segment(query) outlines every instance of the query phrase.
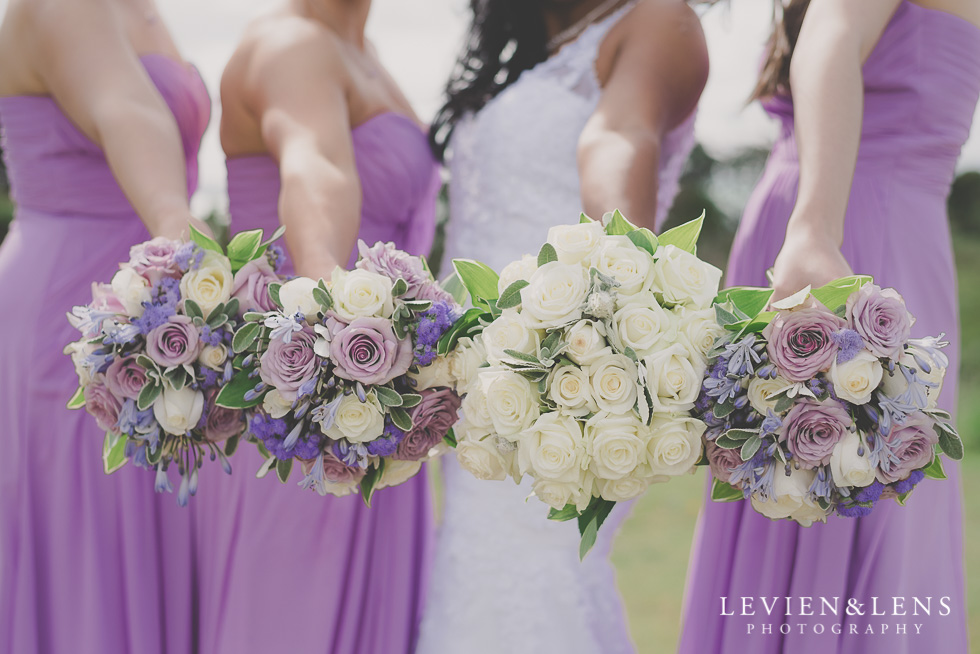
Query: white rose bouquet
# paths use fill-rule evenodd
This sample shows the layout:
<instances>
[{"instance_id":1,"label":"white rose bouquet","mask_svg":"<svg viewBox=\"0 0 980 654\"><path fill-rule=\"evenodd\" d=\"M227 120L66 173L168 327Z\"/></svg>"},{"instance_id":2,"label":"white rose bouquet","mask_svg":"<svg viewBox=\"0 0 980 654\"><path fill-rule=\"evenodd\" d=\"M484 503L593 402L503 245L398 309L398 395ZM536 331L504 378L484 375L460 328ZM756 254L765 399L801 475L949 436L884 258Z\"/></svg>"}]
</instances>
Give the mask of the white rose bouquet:
<instances>
[{"instance_id":1,"label":"white rose bouquet","mask_svg":"<svg viewBox=\"0 0 980 654\"><path fill-rule=\"evenodd\" d=\"M342 496L358 492L369 506L375 490L405 482L419 471L424 461L446 449L444 441L456 421L460 400L455 390L457 373L469 368L450 348L437 352L439 342L463 314L458 302L434 280L423 259L400 251L392 243L378 243L371 247L359 242L360 257L353 270L336 269L328 282L300 277L269 287L271 306L247 314L234 337L233 349L240 357L235 376L217 401L226 406L249 409L248 433L267 460L258 474L261 478L274 469L281 482L286 482L296 461L303 470L300 485L326 495Z\"/></svg>"},{"instance_id":2,"label":"white rose bouquet","mask_svg":"<svg viewBox=\"0 0 980 654\"><path fill-rule=\"evenodd\" d=\"M499 276L477 261L454 260L457 276L469 292L474 305L456 331L471 337L458 356L463 361L481 360L482 366L467 365L461 375L462 417L454 432L457 456L462 466L480 479L533 478L534 495L551 507L550 519L579 519L583 557L595 542L596 532L615 503L639 497L651 484L693 471L702 454L704 423L691 417L707 364L707 355L721 331L712 307L722 273L694 255L703 217L657 236L631 224L617 211L598 222L583 216L579 225L553 227L536 258L528 255L506 267ZM451 333L444 347L453 346Z\"/></svg>"},{"instance_id":3,"label":"white rose bouquet","mask_svg":"<svg viewBox=\"0 0 980 654\"><path fill-rule=\"evenodd\" d=\"M272 243L280 234L265 242L260 229L237 234L224 251L214 240L191 228L191 241L181 242L158 238L132 247L129 262L123 263L109 284L93 284L93 301L86 306L76 306L67 318L83 337L66 348L75 365L81 386L69 403L69 408L85 408L106 432L102 453L106 474L119 469L129 460L140 467L156 470L156 491L173 492L167 469L175 465L180 476L177 500L183 506L197 490L198 470L206 458L220 460L227 473L231 470L228 461L245 427L245 412L221 406L216 400L233 376L232 338L245 310L255 308L255 294L279 279L276 271L282 252Z\"/></svg>"},{"instance_id":4,"label":"white rose bouquet","mask_svg":"<svg viewBox=\"0 0 980 654\"><path fill-rule=\"evenodd\" d=\"M947 363L941 338L910 339L913 319L900 295L894 289L881 289L865 277L849 277L812 291L808 288L767 308L772 289L737 288L724 291L715 310L726 332L714 348L695 413L709 426L705 434L706 455L714 478L712 497L717 501L750 499L755 510L772 519L791 519L804 526L825 521L832 512L845 517L867 516L882 498L895 497L901 504L924 477L945 478L940 452L958 460L964 451L949 414L936 407Z\"/></svg>"}]
</instances>

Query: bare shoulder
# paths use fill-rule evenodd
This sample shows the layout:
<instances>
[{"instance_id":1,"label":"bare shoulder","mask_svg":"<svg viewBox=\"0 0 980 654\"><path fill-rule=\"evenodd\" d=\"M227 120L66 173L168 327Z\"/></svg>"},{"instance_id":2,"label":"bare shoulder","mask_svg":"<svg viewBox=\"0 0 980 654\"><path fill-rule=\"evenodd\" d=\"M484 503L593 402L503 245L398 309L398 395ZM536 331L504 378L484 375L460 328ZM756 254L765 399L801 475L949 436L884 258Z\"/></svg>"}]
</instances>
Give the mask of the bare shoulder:
<instances>
[{"instance_id":1,"label":"bare shoulder","mask_svg":"<svg viewBox=\"0 0 980 654\"><path fill-rule=\"evenodd\" d=\"M683 0L641 0L630 14L626 23L623 38L626 43L642 45L670 54L669 60L672 65L707 69L707 48L704 34L698 14Z\"/></svg>"}]
</instances>

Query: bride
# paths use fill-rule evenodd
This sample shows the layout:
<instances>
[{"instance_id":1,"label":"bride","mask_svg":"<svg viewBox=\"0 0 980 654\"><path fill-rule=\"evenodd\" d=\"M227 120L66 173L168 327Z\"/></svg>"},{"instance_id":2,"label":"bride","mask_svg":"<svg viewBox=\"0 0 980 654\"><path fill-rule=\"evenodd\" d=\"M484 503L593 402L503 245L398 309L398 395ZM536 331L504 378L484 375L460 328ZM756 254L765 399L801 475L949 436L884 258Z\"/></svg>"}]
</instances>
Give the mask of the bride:
<instances>
[{"instance_id":1,"label":"bride","mask_svg":"<svg viewBox=\"0 0 980 654\"><path fill-rule=\"evenodd\" d=\"M707 77L707 52L697 15L681 0L470 0L473 17L465 48L447 88L448 97L431 131L435 152L449 162L451 215L446 256L478 259L497 270L543 243L551 226L576 222L581 210L596 218L617 207L634 223L653 228L661 224L678 188L678 179L693 144L693 114ZM445 462L445 509L418 650L419 654L489 654L558 651L568 654L614 654L633 651L609 556L612 538L630 506L620 503L600 533L599 542L583 563L579 560L576 524L546 521L547 506L528 500L530 484L477 481L451 458Z\"/></svg>"}]
</instances>

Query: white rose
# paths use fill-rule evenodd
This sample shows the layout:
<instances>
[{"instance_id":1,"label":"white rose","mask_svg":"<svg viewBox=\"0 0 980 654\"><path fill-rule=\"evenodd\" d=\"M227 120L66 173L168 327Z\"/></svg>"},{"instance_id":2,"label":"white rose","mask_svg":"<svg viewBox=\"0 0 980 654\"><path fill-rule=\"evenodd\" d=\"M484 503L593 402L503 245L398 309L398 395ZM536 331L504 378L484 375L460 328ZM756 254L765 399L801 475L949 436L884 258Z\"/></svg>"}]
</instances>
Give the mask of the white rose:
<instances>
[{"instance_id":1,"label":"white rose","mask_svg":"<svg viewBox=\"0 0 980 654\"><path fill-rule=\"evenodd\" d=\"M590 286L588 271L581 266L564 264L554 260L537 269L530 277L528 286L521 290L523 312L532 328L540 328L559 327L580 319L582 314L581 309Z\"/></svg>"},{"instance_id":2,"label":"white rose","mask_svg":"<svg viewBox=\"0 0 980 654\"><path fill-rule=\"evenodd\" d=\"M576 482L558 482L542 479L536 479L532 486L534 495L540 500L551 507L558 510L563 509L568 503L576 503L582 492L580 485Z\"/></svg>"},{"instance_id":3,"label":"white rose","mask_svg":"<svg viewBox=\"0 0 980 654\"><path fill-rule=\"evenodd\" d=\"M204 395L200 392L186 386L179 390L165 388L155 401L153 405L154 417L166 433L176 435L183 435L196 427L202 415L204 407Z\"/></svg>"},{"instance_id":4,"label":"white rose","mask_svg":"<svg viewBox=\"0 0 980 654\"><path fill-rule=\"evenodd\" d=\"M621 285L616 289L620 303L626 303L629 297L649 290L654 278L653 260L646 251L639 248L624 235L604 236L594 259L594 267L604 274L615 278Z\"/></svg>"},{"instance_id":5,"label":"white rose","mask_svg":"<svg viewBox=\"0 0 980 654\"><path fill-rule=\"evenodd\" d=\"M195 302L207 317L217 305L227 302L231 297L233 285L233 276L229 260L222 254L209 250L204 253L197 269L188 271L181 279L180 284L181 297Z\"/></svg>"},{"instance_id":6,"label":"white rose","mask_svg":"<svg viewBox=\"0 0 980 654\"><path fill-rule=\"evenodd\" d=\"M651 434L647 447L647 463L652 475L660 475L675 476L692 472L696 462L700 459L702 451L702 436L706 428L705 424L698 420L681 415L663 414L655 414L649 427Z\"/></svg>"},{"instance_id":7,"label":"white rose","mask_svg":"<svg viewBox=\"0 0 980 654\"><path fill-rule=\"evenodd\" d=\"M665 301L671 304L689 304L700 309L708 308L717 294L722 272L691 254L672 245L657 248L653 290L662 294Z\"/></svg>"},{"instance_id":8,"label":"white rose","mask_svg":"<svg viewBox=\"0 0 980 654\"><path fill-rule=\"evenodd\" d=\"M141 317L144 311L143 302L150 302L150 283L131 268L125 267L116 272L111 281L111 290L123 306L127 315L131 317Z\"/></svg>"},{"instance_id":9,"label":"white rose","mask_svg":"<svg viewBox=\"0 0 980 654\"><path fill-rule=\"evenodd\" d=\"M684 338L690 350L698 355L707 363L707 356L720 336L725 335L725 329L716 321L714 308L698 309L693 309L682 305L675 308L672 313L678 318L678 334Z\"/></svg>"},{"instance_id":10,"label":"white rose","mask_svg":"<svg viewBox=\"0 0 980 654\"><path fill-rule=\"evenodd\" d=\"M775 471L773 483L773 496L767 500L758 495L752 496L752 506L759 513L772 519L792 518L804 526L809 526L815 521L825 521L827 512L820 508L809 496L809 490L816 473L812 470L791 468L791 473L788 477L782 470Z\"/></svg>"},{"instance_id":11,"label":"white rose","mask_svg":"<svg viewBox=\"0 0 980 654\"><path fill-rule=\"evenodd\" d=\"M677 319L672 313L662 308L654 302L650 304L631 302L616 311L613 317L614 327L623 346L633 349L640 358L651 355L660 344L674 342L677 334Z\"/></svg>"},{"instance_id":12,"label":"white rose","mask_svg":"<svg viewBox=\"0 0 980 654\"><path fill-rule=\"evenodd\" d=\"M866 350L861 350L848 362L841 364L834 360L831 367L830 375L835 392L840 399L856 404L865 404L870 401L872 393L882 381L883 369L877 358Z\"/></svg>"},{"instance_id":13,"label":"white rose","mask_svg":"<svg viewBox=\"0 0 980 654\"><path fill-rule=\"evenodd\" d=\"M221 343L217 345L205 345L202 349L199 356L199 361L205 366L216 371L223 371L228 355L227 347Z\"/></svg>"},{"instance_id":14,"label":"white rose","mask_svg":"<svg viewBox=\"0 0 980 654\"><path fill-rule=\"evenodd\" d=\"M390 318L394 308L392 292L393 286L392 280L383 275L360 269L348 271L338 267L332 274L330 287L334 305L332 310L342 321L349 322L359 317L373 317Z\"/></svg>"},{"instance_id":15,"label":"white rose","mask_svg":"<svg viewBox=\"0 0 980 654\"><path fill-rule=\"evenodd\" d=\"M528 325L522 314L515 309L507 309L483 330L483 342L486 349L486 359L491 365L498 366L507 361L513 361L516 359L504 352L509 349L537 356L541 338L539 332Z\"/></svg>"},{"instance_id":16,"label":"white rose","mask_svg":"<svg viewBox=\"0 0 980 654\"><path fill-rule=\"evenodd\" d=\"M465 337L459 338L456 349L448 356L449 373L457 389L467 387L476 376L481 367L486 361L486 350L483 344L482 335L475 338Z\"/></svg>"},{"instance_id":17,"label":"white rose","mask_svg":"<svg viewBox=\"0 0 980 654\"><path fill-rule=\"evenodd\" d=\"M773 379L764 379L757 377L752 378L748 385L747 390L748 400L753 409L761 415L766 416L769 409L775 411L776 400L770 399L775 395L781 391L793 385L792 383L779 376Z\"/></svg>"},{"instance_id":18,"label":"white rose","mask_svg":"<svg viewBox=\"0 0 980 654\"><path fill-rule=\"evenodd\" d=\"M377 489L396 486L401 484L413 477L420 471L422 465L422 461L407 461L388 458L385 461L385 466L381 477L377 485Z\"/></svg>"},{"instance_id":19,"label":"white rose","mask_svg":"<svg viewBox=\"0 0 980 654\"><path fill-rule=\"evenodd\" d=\"M599 480L622 479L633 473L646 459L646 448L651 437L651 433L648 427L632 416L614 416L604 412L594 416L586 423L585 430L587 452L591 458L591 469Z\"/></svg>"},{"instance_id":20,"label":"white rose","mask_svg":"<svg viewBox=\"0 0 980 654\"><path fill-rule=\"evenodd\" d=\"M522 280L527 281L537 269L537 257L526 253L520 260L514 261L504 267L499 276L498 285L498 293L502 294L507 288L515 282Z\"/></svg>"},{"instance_id":21,"label":"white rose","mask_svg":"<svg viewBox=\"0 0 980 654\"><path fill-rule=\"evenodd\" d=\"M579 417L598 411L598 407L592 395L590 378L588 372L574 365L566 365L555 368L551 375L549 390L549 397L568 415Z\"/></svg>"},{"instance_id":22,"label":"white rose","mask_svg":"<svg viewBox=\"0 0 980 654\"><path fill-rule=\"evenodd\" d=\"M636 403L638 394L638 372L636 364L624 355L611 354L594 362L589 370L591 379L592 393L598 406L602 410L618 414L630 413Z\"/></svg>"},{"instance_id":23,"label":"white rose","mask_svg":"<svg viewBox=\"0 0 980 654\"><path fill-rule=\"evenodd\" d=\"M449 358L442 356L438 356L427 366L417 366L419 372L409 372L408 375L415 383L414 390L419 391L431 388L442 387L453 387L454 383L454 379L451 373Z\"/></svg>"},{"instance_id":24,"label":"white rose","mask_svg":"<svg viewBox=\"0 0 980 654\"><path fill-rule=\"evenodd\" d=\"M459 440L455 449L457 459L461 466L476 478L482 480L504 480L508 474L508 465L504 455L495 445L493 437L487 432L478 437L468 436ZM457 429L457 436L463 430Z\"/></svg>"},{"instance_id":25,"label":"white rose","mask_svg":"<svg viewBox=\"0 0 980 654\"><path fill-rule=\"evenodd\" d=\"M916 379L937 385L926 389L928 409L935 409L942 389L945 373L945 368L940 367L926 354L922 352L916 352L920 358L926 361L930 367L930 371L927 373L920 369L914 358L908 351L900 356L898 363L916 371ZM897 398L907 390L909 384L902 372L897 365L894 373L884 372L882 383L882 391L887 397Z\"/></svg>"},{"instance_id":26,"label":"white rose","mask_svg":"<svg viewBox=\"0 0 980 654\"><path fill-rule=\"evenodd\" d=\"M70 343L63 352L70 355L74 368L79 380L79 385L83 387L87 386L92 380L92 372L91 368L86 361L89 355L97 349L96 345L83 341Z\"/></svg>"},{"instance_id":27,"label":"white rose","mask_svg":"<svg viewBox=\"0 0 980 654\"><path fill-rule=\"evenodd\" d=\"M368 393L365 402L361 402L355 394L344 396L338 406L333 424L328 428L323 430L326 435L336 440L344 438L356 443L371 441L382 435L384 428L384 415L380 403L374 393Z\"/></svg>"},{"instance_id":28,"label":"white rose","mask_svg":"<svg viewBox=\"0 0 980 654\"><path fill-rule=\"evenodd\" d=\"M606 500L615 502L631 500L643 494L651 484L650 479L634 475L618 479L598 479L597 482L601 497Z\"/></svg>"},{"instance_id":29,"label":"white rose","mask_svg":"<svg viewBox=\"0 0 980 654\"><path fill-rule=\"evenodd\" d=\"M565 334L565 340L568 344L568 348L565 353L576 363L580 365L587 365L602 357L612 354L612 349L608 345L600 324L587 320L582 320L569 327Z\"/></svg>"},{"instance_id":30,"label":"white rose","mask_svg":"<svg viewBox=\"0 0 980 654\"><path fill-rule=\"evenodd\" d=\"M291 316L298 312L302 313L310 323L316 322L316 317L321 308L319 304L314 298L313 289L317 287L317 281L304 277L297 277L282 284L279 291L279 296L283 314Z\"/></svg>"},{"instance_id":31,"label":"white rose","mask_svg":"<svg viewBox=\"0 0 980 654\"><path fill-rule=\"evenodd\" d=\"M461 412L467 422L478 429L489 431L493 429L493 422L490 416L487 398L484 390L482 377L485 371L490 373L490 369L484 369L465 389L461 405Z\"/></svg>"},{"instance_id":32,"label":"white rose","mask_svg":"<svg viewBox=\"0 0 980 654\"><path fill-rule=\"evenodd\" d=\"M287 415L292 408L292 402L282 397L278 390L272 388L263 398L263 410L273 418L278 419Z\"/></svg>"},{"instance_id":33,"label":"white rose","mask_svg":"<svg viewBox=\"0 0 980 654\"><path fill-rule=\"evenodd\" d=\"M835 446L831 456L830 465L832 476L835 484L839 487L864 487L876 480L875 467L869 459L869 448L860 434L856 432L847 432L844 437Z\"/></svg>"},{"instance_id":34,"label":"white rose","mask_svg":"<svg viewBox=\"0 0 980 654\"><path fill-rule=\"evenodd\" d=\"M826 522L828 516L830 511L821 507L817 502L807 498L798 509L791 514L790 518L805 527L811 526L815 522Z\"/></svg>"},{"instance_id":35,"label":"white rose","mask_svg":"<svg viewBox=\"0 0 980 654\"><path fill-rule=\"evenodd\" d=\"M700 358L692 358L692 354L682 343L676 343L655 353L644 359L647 373L647 385L651 392L654 407L659 410L686 411L693 407L701 388L706 366Z\"/></svg>"},{"instance_id":36,"label":"white rose","mask_svg":"<svg viewBox=\"0 0 980 654\"><path fill-rule=\"evenodd\" d=\"M601 224L597 222L590 222L571 225L560 225L549 228L547 240L555 249L560 262L568 264L578 264L585 261L587 265L606 234Z\"/></svg>"},{"instance_id":37,"label":"white rose","mask_svg":"<svg viewBox=\"0 0 980 654\"><path fill-rule=\"evenodd\" d=\"M539 397L526 378L507 369L480 373L479 380L486 400L487 412L490 418L495 432L501 436L513 441L537 419L539 412Z\"/></svg>"},{"instance_id":38,"label":"white rose","mask_svg":"<svg viewBox=\"0 0 980 654\"><path fill-rule=\"evenodd\" d=\"M585 455L585 448L581 424L572 417L556 412L542 414L518 441L518 460L521 473L529 474L538 479L570 483L579 481L582 473L582 465Z\"/></svg>"}]
</instances>

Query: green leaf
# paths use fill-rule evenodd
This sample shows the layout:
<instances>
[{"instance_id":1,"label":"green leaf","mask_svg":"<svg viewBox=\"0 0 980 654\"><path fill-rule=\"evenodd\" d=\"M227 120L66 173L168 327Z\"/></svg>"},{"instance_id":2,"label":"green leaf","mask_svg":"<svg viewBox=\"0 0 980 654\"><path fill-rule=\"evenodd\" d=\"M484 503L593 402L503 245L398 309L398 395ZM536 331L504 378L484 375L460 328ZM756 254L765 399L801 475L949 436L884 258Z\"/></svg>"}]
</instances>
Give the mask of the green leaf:
<instances>
[{"instance_id":1,"label":"green leaf","mask_svg":"<svg viewBox=\"0 0 980 654\"><path fill-rule=\"evenodd\" d=\"M227 255L232 265L233 272L235 272L251 260L255 258L261 246L262 238L262 229L256 229L238 233L230 241L227 248Z\"/></svg>"},{"instance_id":2,"label":"green leaf","mask_svg":"<svg viewBox=\"0 0 980 654\"><path fill-rule=\"evenodd\" d=\"M504 290L497 302L497 306L501 309L506 309L516 307L522 303L521 290L527 287L530 284L524 280L519 280L514 282Z\"/></svg>"},{"instance_id":3,"label":"green leaf","mask_svg":"<svg viewBox=\"0 0 980 654\"><path fill-rule=\"evenodd\" d=\"M722 418L726 417L730 414L735 410L734 404L730 401L723 402L725 403L715 404L713 410L713 414L718 418Z\"/></svg>"},{"instance_id":4,"label":"green leaf","mask_svg":"<svg viewBox=\"0 0 980 654\"><path fill-rule=\"evenodd\" d=\"M459 339L465 336L471 336L475 333L483 330L480 324L481 318L487 317L486 311L478 308L471 308L465 312L461 318L454 323L452 327L441 337L437 345L437 354L443 356L455 349Z\"/></svg>"},{"instance_id":5,"label":"green leaf","mask_svg":"<svg viewBox=\"0 0 980 654\"><path fill-rule=\"evenodd\" d=\"M146 455L147 461L149 465L154 466L159 463L162 458L163 453L163 449L162 445L158 444L155 450L151 450L148 446L146 449Z\"/></svg>"},{"instance_id":6,"label":"green leaf","mask_svg":"<svg viewBox=\"0 0 980 654\"><path fill-rule=\"evenodd\" d=\"M279 295L279 291L282 285L281 283L270 283L267 287L270 299L274 302L275 306L280 307L282 306Z\"/></svg>"},{"instance_id":7,"label":"green leaf","mask_svg":"<svg viewBox=\"0 0 980 654\"><path fill-rule=\"evenodd\" d=\"M164 373L164 377L170 384L174 390L179 391L187 384L187 374L183 367L174 367L169 369Z\"/></svg>"},{"instance_id":8,"label":"green leaf","mask_svg":"<svg viewBox=\"0 0 980 654\"><path fill-rule=\"evenodd\" d=\"M742 491L729 484L718 479L714 479L712 487L711 496L712 501L719 502L730 502L744 499L744 495Z\"/></svg>"},{"instance_id":9,"label":"green leaf","mask_svg":"<svg viewBox=\"0 0 980 654\"><path fill-rule=\"evenodd\" d=\"M237 316L239 312L240 307L240 303L238 299L233 297L226 302L224 306L223 313L229 316Z\"/></svg>"},{"instance_id":10,"label":"green leaf","mask_svg":"<svg viewBox=\"0 0 980 654\"><path fill-rule=\"evenodd\" d=\"M376 467L375 466L369 467L360 483L361 495L366 506L370 509L372 499L378 483L381 479L384 471L385 463L385 458L380 458Z\"/></svg>"},{"instance_id":11,"label":"green leaf","mask_svg":"<svg viewBox=\"0 0 980 654\"><path fill-rule=\"evenodd\" d=\"M190 225L190 235L191 241L195 243L203 249L213 251L223 255L225 255L221 247L215 240L196 229L193 225Z\"/></svg>"},{"instance_id":12,"label":"green leaf","mask_svg":"<svg viewBox=\"0 0 980 654\"><path fill-rule=\"evenodd\" d=\"M392 293L393 297L399 297L405 294L408 290L408 286L407 282L403 278L398 278L392 288Z\"/></svg>"},{"instance_id":13,"label":"green leaf","mask_svg":"<svg viewBox=\"0 0 980 654\"><path fill-rule=\"evenodd\" d=\"M721 304L715 304L715 310L716 320L720 326L725 327L739 323L740 319L733 313L726 308Z\"/></svg>"},{"instance_id":14,"label":"green leaf","mask_svg":"<svg viewBox=\"0 0 980 654\"><path fill-rule=\"evenodd\" d=\"M407 393L401 395L401 400L402 402L400 406L403 408L411 408L416 406L421 403L422 395L413 393Z\"/></svg>"},{"instance_id":15,"label":"green leaf","mask_svg":"<svg viewBox=\"0 0 980 654\"><path fill-rule=\"evenodd\" d=\"M947 476L945 472L941 457L937 454L929 465L922 470L926 477L936 479L947 479Z\"/></svg>"},{"instance_id":16,"label":"green leaf","mask_svg":"<svg viewBox=\"0 0 980 654\"><path fill-rule=\"evenodd\" d=\"M552 244L545 242L539 251L537 259L537 263L538 267L544 266L548 263L553 262L558 260L557 252Z\"/></svg>"},{"instance_id":17,"label":"green leaf","mask_svg":"<svg viewBox=\"0 0 980 654\"><path fill-rule=\"evenodd\" d=\"M196 302L188 298L185 298L184 303L184 311L187 316L191 318L204 318L203 310L201 308Z\"/></svg>"},{"instance_id":18,"label":"green leaf","mask_svg":"<svg viewBox=\"0 0 980 654\"><path fill-rule=\"evenodd\" d=\"M456 302L461 305L465 303L467 291L458 274L455 271L438 285L453 297Z\"/></svg>"},{"instance_id":19,"label":"green leaf","mask_svg":"<svg viewBox=\"0 0 980 654\"><path fill-rule=\"evenodd\" d=\"M561 521L567 521L578 518L580 514L577 508L574 504L568 504L560 510L559 509L551 508L548 515L548 520Z\"/></svg>"},{"instance_id":20,"label":"green leaf","mask_svg":"<svg viewBox=\"0 0 980 654\"><path fill-rule=\"evenodd\" d=\"M721 304L730 302L749 317L754 318L760 314L768 304L774 291L772 288L765 288L740 286L723 289L716 298L715 302Z\"/></svg>"},{"instance_id":21,"label":"green leaf","mask_svg":"<svg viewBox=\"0 0 980 654\"><path fill-rule=\"evenodd\" d=\"M956 433L943 423L939 422L934 424L934 428L939 437L939 446L944 454L953 460L961 460L964 455L964 450L962 441Z\"/></svg>"},{"instance_id":22,"label":"green leaf","mask_svg":"<svg viewBox=\"0 0 980 654\"><path fill-rule=\"evenodd\" d=\"M453 428L450 428L447 432L443 439L446 444L453 448L457 448L458 442Z\"/></svg>"},{"instance_id":23,"label":"green leaf","mask_svg":"<svg viewBox=\"0 0 980 654\"><path fill-rule=\"evenodd\" d=\"M580 560L584 559L587 554L595 544L597 537L598 531L616 503L600 498L593 498L589 506L578 521L581 538L579 552Z\"/></svg>"},{"instance_id":24,"label":"green leaf","mask_svg":"<svg viewBox=\"0 0 980 654\"><path fill-rule=\"evenodd\" d=\"M128 460L124 455L127 437L107 431L105 437L103 445L103 461L105 474L110 474L122 468Z\"/></svg>"},{"instance_id":25,"label":"green leaf","mask_svg":"<svg viewBox=\"0 0 980 654\"><path fill-rule=\"evenodd\" d=\"M397 407L402 406L403 402L401 395L396 391L384 386L375 386L374 390L382 406L393 407Z\"/></svg>"},{"instance_id":26,"label":"green leaf","mask_svg":"<svg viewBox=\"0 0 980 654\"><path fill-rule=\"evenodd\" d=\"M897 503L901 506L905 506L906 502L908 498L911 494L913 489L901 494L899 494L896 498Z\"/></svg>"},{"instance_id":27,"label":"green leaf","mask_svg":"<svg viewBox=\"0 0 980 654\"><path fill-rule=\"evenodd\" d=\"M678 226L665 232L659 236L659 244L662 246L673 245L678 248L692 254L696 254L696 247L706 214L702 212L701 216L696 219Z\"/></svg>"},{"instance_id":28,"label":"green leaf","mask_svg":"<svg viewBox=\"0 0 980 654\"><path fill-rule=\"evenodd\" d=\"M605 227L605 231L607 235L626 235L638 229L637 226L628 221L619 210L615 210L604 217Z\"/></svg>"},{"instance_id":29,"label":"green leaf","mask_svg":"<svg viewBox=\"0 0 980 654\"><path fill-rule=\"evenodd\" d=\"M584 212L580 214L580 218L579 223L581 224L597 222L588 216L587 216Z\"/></svg>"},{"instance_id":30,"label":"green leaf","mask_svg":"<svg viewBox=\"0 0 980 654\"><path fill-rule=\"evenodd\" d=\"M67 404L67 409L77 409L81 408L85 405L84 390L83 388L79 387L75 392Z\"/></svg>"},{"instance_id":31,"label":"green leaf","mask_svg":"<svg viewBox=\"0 0 980 654\"><path fill-rule=\"evenodd\" d=\"M234 353L241 353L246 351L251 347L262 331L264 325L258 322L245 322L234 334L232 345Z\"/></svg>"},{"instance_id":32,"label":"green leaf","mask_svg":"<svg viewBox=\"0 0 980 654\"><path fill-rule=\"evenodd\" d=\"M239 435L236 435L231 437L226 441L224 449L224 453L226 457L231 457L236 451L241 439Z\"/></svg>"},{"instance_id":33,"label":"green leaf","mask_svg":"<svg viewBox=\"0 0 980 654\"><path fill-rule=\"evenodd\" d=\"M287 459L279 459L276 463L276 470L277 476L282 483L286 483L287 481L293 465L293 458Z\"/></svg>"},{"instance_id":34,"label":"green leaf","mask_svg":"<svg viewBox=\"0 0 980 654\"><path fill-rule=\"evenodd\" d=\"M627 234L628 239L635 244L639 248L648 252L651 256L655 254L660 241L653 232L645 228L640 228Z\"/></svg>"},{"instance_id":35,"label":"green leaf","mask_svg":"<svg viewBox=\"0 0 980 654\"><path fill-rule=\"evenodd\" d=\"M432 302L428 300L410 300L402 302L402 306L413 312L423 312L428 310L432 307Z\"/></svg>"},{"instance_id":36,"label":"green leaf","mask_svg":"<svg viewBox=\"0 0 980 654\"><path fill-rule=\"evenodd\" d=\"M776 398L775 406L773 407L774 413L780 414L792 408L794 403L794 399L785 394L784 394Z\"/></svg>"},{"instance_id":37,"label":"green leaf","mask_svg":"<svg viewBox=\"0 0 980 654\"><path fill-rule=\"evenodd\" d=\"M497 300L499 296L498 289L499 276L490 268L484 264L473 260L465 259L453 259L453 265L456 272L463 284L469 292L474 304L481 302L489 305L489 301Z\"/></svg>"},{"instance_id":38,"label":"green leaf","mask_svg":"<svg viewBox=\"0 0 980 654\"><path fill-rule=\"evenodd\" d=\"M537 365L542 365L541 361L535 356L511 349L505 349L504 353L520 361Z\"/></svg>"},{"instance_id":39,"label":"green leaf","mask_svg":"<svg viewBox=\"0 0 980 654\"><path fill-rule=\"evenodd\" d=\"M409 413L400 407L392 407L389 412L393 424L403 431L407 432L411 430L413 425L412 419Z\"/></svg>"},{"instance_id":40,"label":"green leaf","mask_svg":"<svg viewBox=\"0 0 980 654\"><path fill-rule=\"evenodd\" d=\"M822 287L811 291L811 295L832 311L845 304L847 300L850 296L864 285L873 281L871 277L860 275L855 275L836 280Z\"/></svg>"},{"instance_id":41,"label":"green leaf","mask_svg":"<svg viewBox=\"0 0 980 654\"><path fill-rule=\"evenodd\" d=\"M229 317L226 313L217 310L213 310L209 316L206 324L212 329L217 329L228 321Z\"/></svg>"},{"instance_id":42,"label":"green leaf","mask_svg":"<svg viewBox=\"0 0 980 654\"><path fill-rule=\"evenodd\" d=\"M246 322L263 322L265 318L265 314L260 312L246 312L243 316L243 320Z\"/></svg>"},{"instance_id":43,"label":"green leaf","mask_svg":"<svg viewBox=\"0 0 980 654\"><path fill-rule=\"evenodd\" d=\"M268 475L271 470L277 466L277 458L270 456L264 460L264 462L256 474L257 478L261 479Z\"/></svg>"},{"instance_id":44,"label":"green leaf","mask_svg":"<svg viewBox=\"0 0 980 654\"><path fill-rule=\"evenodd\" d=\"M265 393L259 393L257 397L250 400L245 399L245 393L252 390L258 383L257 379L248 377L248 370L243 370L235 373L231 380L221 390L215 399L216 404L223 407L233 409L240 409L249 408L261 404Z\"/></svg>"},{"instance_id":45,"label":"green leaf","mask_svg":"<svg viewBox=\"0 0 980 654\"><path fill-rule=\"evenodd\" d=\"M758 434L754 434L744 441L740 451L740 456L743 461L749 461L758 451L762 445L762 439Z\"/></svg>"},{"instance_id":46,"label":"green leaf","mask_svg":"<svg viewBox=\"0 0 980 654\"><path fill-rule=\"evenodd\" d=\"M287 228L283 225L280 225L271 236L262 243L263 246L267 246L271 244L283 236Z\"/></svg>"},{"instance_id":47,"label":"green leaf","mask_svg":"<svg viewBox=\"0 0 980 654\"><path fill-rule=\"evenodd\" d=\"M149 379L139 394L137 400L137 408L141 411L148 409L163 391L163 386Z\"/></svg>"}]
</instances>

